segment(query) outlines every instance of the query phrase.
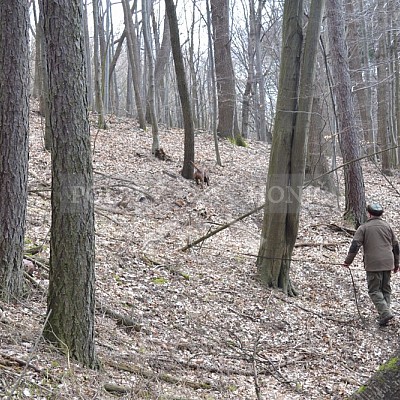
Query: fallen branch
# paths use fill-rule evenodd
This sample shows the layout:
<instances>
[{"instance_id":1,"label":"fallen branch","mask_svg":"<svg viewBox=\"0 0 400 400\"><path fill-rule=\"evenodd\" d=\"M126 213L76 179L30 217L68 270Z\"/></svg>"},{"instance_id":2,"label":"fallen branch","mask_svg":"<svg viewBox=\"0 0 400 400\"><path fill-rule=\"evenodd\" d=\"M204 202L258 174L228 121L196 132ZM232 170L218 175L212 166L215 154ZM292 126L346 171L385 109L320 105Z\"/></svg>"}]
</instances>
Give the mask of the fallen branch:
<instances>
[{"instance_id":1,"label":"fallen branch","mask_svg":"<svg viewBox=\"0 0 400 400\"><path fill-rule=\"evenodd\" d=\"M343 232L350 236L354 236L355 232L355 229L352 229L340 226L336 224L332 223L328 224L327 223L327 227L336 232Z\"/></svg>"},{"instance_id":2,"label":"fallen branch","mask_svg":"<svg viewBox=\"0 0 400 400\"><path fill-rule=\"evenodd\" d=\"M244 214L232 221L208 233L200 238L189 244L180 249L181 251L185 251L198 244L202 242L216 234L229 227L240 221L253 214L261 210L264 206L264 204Z\"/></svg>"},{"instance_id":3,"label":"fallen branch","mask_svg":"<svg viewBox=\"0 0 400 400\"><path fill-rule=\"evenodd\" d=\"M343 244L348 242L327 242L323 243L317 242L299 242L294 244L295 247L328 247L326 248L332 247L336 247Z\"/></svg>"},{"instance_id":4,"label":"fallen branch","mask_svg":"<svg viewBox=\"0 0 400 400\"><path fill-rule=\"evenodd\" d=\"M123 363L116 363L111 361L107 363L113 367L120 370L133 373L144 377L150 380L161 380L167 383L174 384L180 384L197 390L200 389L208 389L221 390L210 382L196 382L179 377L179 378L173 376L169 374L163 373L154 373L153 371L147 370L135 365L131 365Z\"/></svg>"}]
</instances>

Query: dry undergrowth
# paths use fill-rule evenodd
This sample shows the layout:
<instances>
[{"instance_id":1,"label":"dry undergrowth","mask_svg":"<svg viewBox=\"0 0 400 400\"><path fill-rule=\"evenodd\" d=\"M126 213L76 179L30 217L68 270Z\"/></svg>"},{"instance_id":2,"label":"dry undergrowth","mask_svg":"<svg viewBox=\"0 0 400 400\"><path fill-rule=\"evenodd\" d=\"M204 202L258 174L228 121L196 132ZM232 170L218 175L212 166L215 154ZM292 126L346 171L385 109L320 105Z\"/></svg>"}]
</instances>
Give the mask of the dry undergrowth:
<instances>
[{"instance_id":1,"label":"dry undergrowth","mask_svg":"<svg viewBox=\"0 0 400 400\"><path fill-rule=\"evenodd\" d=\"M0 304L0 392L4 398L67 399L241 399L343 399L364 382L395 348L399 325L396 319L388 328L380 329L366 292L360 254L352 269L362 320L356 307L354 290L349 272L340 266L352 237L344 231L335 230L333 225L342 226L341 213L343 199L311 187L305 190L298 244L292 265L292 280L301 293L297 298L287 298L279 292L263 288L254 278L262 215L259 211L184 252L179 249L197 238L255 208L263 202L268 152L267 145L251 141L247 148L236 147L224 140L219 143L224 167L215 166L213 139L208 133L200 132L196 135L196 161L208 167L211 185L203 190L180 176L183 156L183 132L176 130L161 129L161 145L171 160L161 161L151 157L151 132L141 132L131 120L112 118L106 131L93 130L96 210L97 282L96 345L102 367L99 372L85 369L40 339L46 310L46 268L41 266L33 273L39 288L27 280L27 298L16 304ZM47 263L50 219L50 157L43 149L42 137L43 123L37 113L32 112L27 247L44 244L43 251L35 256ZM387 209L386 218L398 228L398 194L372 163L364 161L363 165L368 199L380 199ZM394 310L398 309L398 276L394 280ZM398 187L398 173L388 180ZM121 323L129 321L134 326L128 327ZM341 173L337 177L343 190Z\"/></svg>"}]
</instances>

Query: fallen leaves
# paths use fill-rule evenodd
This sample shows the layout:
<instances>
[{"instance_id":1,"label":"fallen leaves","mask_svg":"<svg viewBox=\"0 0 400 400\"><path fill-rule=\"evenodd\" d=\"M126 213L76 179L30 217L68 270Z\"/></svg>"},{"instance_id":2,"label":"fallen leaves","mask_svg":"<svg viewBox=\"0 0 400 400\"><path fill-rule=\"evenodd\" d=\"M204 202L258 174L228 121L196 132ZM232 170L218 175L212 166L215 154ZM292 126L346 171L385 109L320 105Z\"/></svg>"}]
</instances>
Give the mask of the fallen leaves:
<instances>
[{"instance_id":1,"label":"fallen leaves","mask_svg":"<svg viewBox=\"0 0 400 400\"><path fill-rule=\"evenodd\" d=\"M183 159L183 134L176 130L163 131L160 136L161 144L169 159L168 163L151 156L151 133L138 130L132 120L120 118L106 131L96 131L94 160L95 178L97 279L96 346L103 368L99 371L87 371L42 341L32 354L33 345L39 338L46 310L45 294L27 281L27 297L21 304L0 304L0 347L5 357L0 356L0 391L7 394L19 378L17 398L115 398L109 392L121 389L120 396L129 399L255 399L257 389L263 399L334 399L346 397L368 378L393 350L400 325L396 320L383 330L376 325L376 315L366 292L365 276L359 255L353 268L354 286L347 270L341 267L353 230L342 222L343 199L309 186L304 192L300 229L291 267L291 279L301 295L290 299L281 293L261 286L255 278L255 261L259 244L267 165L268 148L266 144L250 141L247 148L236 147L227 141L219 141L223 167L215 166L213 138L205 132L196 136L196 161L208 168L211 184L203 189L180 175ZM48 190L50 183L50 156L42 148L41 127L37 114L33 114L31 124L30 186L27 237L31 242L29 247L42 246L33 277L45 291L48 273L42 268L49 256L50 203ZM398 229L398 201L389 183L373 184L379 172L368 161L363 161L367 198L380 198L386 207L385 218ZM10 357L27 362L33 354L32 369L21 377L21 366L17 363L1 367ZM398 309L398 276L393 276L394 310ZM400 179L397 172L390 179L397 187ZM54 379L44 380L43 371L48 371ZM355 294L361 311L362 321L357 311ZM129 365L129 370L112 366ZM224 226L217 234L206 235ZM258 212L248 213L258 207Z\"/></svg>"}]
</instances>

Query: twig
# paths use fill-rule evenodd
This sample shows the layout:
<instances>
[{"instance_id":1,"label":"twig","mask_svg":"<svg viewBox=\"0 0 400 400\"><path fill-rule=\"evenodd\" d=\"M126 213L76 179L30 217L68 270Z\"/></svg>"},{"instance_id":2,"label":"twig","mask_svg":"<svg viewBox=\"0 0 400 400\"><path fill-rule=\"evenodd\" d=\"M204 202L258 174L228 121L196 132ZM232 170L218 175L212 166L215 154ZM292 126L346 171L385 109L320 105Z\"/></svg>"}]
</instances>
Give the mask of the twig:
<instances>
[{"instance_id":1,"label":"twig","mask_svg":"<svg viewBox=\"0 0 400 400\"><path fill-rule=\"evenodd\" d=\"M260 385L259 383L257 367L257 360L256 362L257 357L259 340L260 340L260 335L259 335L256 340L254 344L254 347L252 356L252 360L253 376L255 388L256 396L258 400L262 400L261 395Z\"/></svg>"},{"instance_id":2,"label":"twig","mask_svg":"<svg viewBox=\"0 0 400 400\"><path fill-rule=\"evenodd\" d=\"M44 328L46 325L51 313L51 310L46 316L42 329L39 336L37 338L35 342L32 350L30 356L26 362L25 366L22 372L19 376L16 382L12 386L9 391L6 398L8 399L12 399L12 396L15 390L18 386L26 373L29 367L34 369L37 371L36 367L35 367L30 364L35 355L39 342L43 335Z\"/></svg>"}]
</instances>

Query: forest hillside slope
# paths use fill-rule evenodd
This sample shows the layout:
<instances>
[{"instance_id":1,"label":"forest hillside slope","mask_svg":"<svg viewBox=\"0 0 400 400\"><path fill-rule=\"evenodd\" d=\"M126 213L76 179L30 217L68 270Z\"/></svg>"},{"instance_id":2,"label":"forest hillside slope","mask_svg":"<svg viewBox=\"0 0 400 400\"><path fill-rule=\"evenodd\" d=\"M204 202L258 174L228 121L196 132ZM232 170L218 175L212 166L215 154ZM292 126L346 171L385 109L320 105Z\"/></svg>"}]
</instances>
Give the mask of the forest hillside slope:
<instances>
[{"instance_id":1,"label":"forest hillside slope","mask_svg":"<svg viewBox=\"0 0 400 400\"><path fill-rule=\"evenodd\" d=\"M366 381L395 348L400 325L400 274L393 278L395 320L387 328L379 328L367 293L361 253L349 272L341 266L352 236L342 221L344 184L341 169L337 174L340 190L339 197L313 187L305 188L298 241L293 256L291 277L300 295L294 298L261 286L255 278L255 259L258 249L263 212L256 212L186 251L181 251L184 246L261 205L263 201L269 149L266 144L250 141L247 147L237 147L226 141L219 141L223 167L215 166L213 136L204 132L196 133L196 162L209 168L210 185L203 189L180 175L183 158L183 131L162 129L160 137L161 145L170 160L162 161L151 156L151 132L142 132L131 120L113 117L108 122L108 130L92 129L96 215L96 275L97 283L96 348L102 367L98 372L84 369L40 338L46 311L47 268L49 249L51 164L43 145L44 122L33 107L31 114L29 192L26 241L27 250L41 245L40 252L26 259L39 260L26 282L27 293L24 300L14 304L0 303L0 399L155 399L159 400L276 399L343 399ZM394 227L399 237L399 173L385 179L372 161L363 160L367 200L380 200L386 208L385 217Z\"/></svg>"}]
</instances>

